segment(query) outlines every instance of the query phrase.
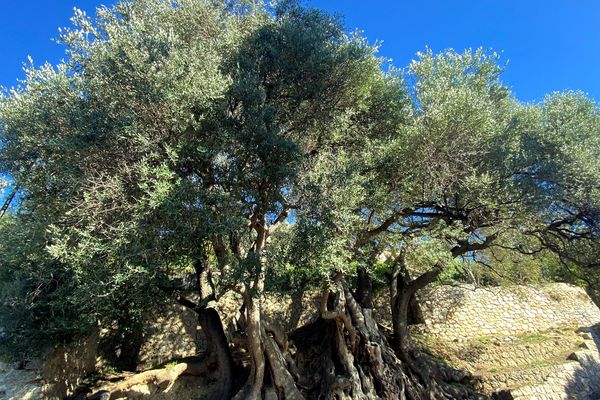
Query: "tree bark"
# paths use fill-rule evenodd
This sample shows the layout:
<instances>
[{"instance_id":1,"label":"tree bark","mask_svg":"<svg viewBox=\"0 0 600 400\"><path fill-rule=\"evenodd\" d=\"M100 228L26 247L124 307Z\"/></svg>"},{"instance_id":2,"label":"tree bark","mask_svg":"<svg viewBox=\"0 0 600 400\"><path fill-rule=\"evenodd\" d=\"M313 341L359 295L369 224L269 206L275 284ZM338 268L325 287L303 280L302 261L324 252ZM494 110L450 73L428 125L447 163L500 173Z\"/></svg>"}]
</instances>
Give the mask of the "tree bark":
<instances>
[{"instance_id":1,"label":"tree bark","mask_svg":"<svg viewBox=\"0 0 600 400\"><path fill-rule=\"evenodd\" d=\"M304 289L297 289L292 292L291 297L290 314L290 318L288 326L288 332L297 328L301 318L304 307L303 301L304 297Z\"/></svg>"},{"instance_id":2,"label":"tree bark","mask_svg":"<svg viewBox=\"0 0 600 400\"><path fill-rule=\"evenodd\" d=\"M372 284L372 280L368 272L365 267L360 266L357 272L357 280L356 299L363 308L373 309L373 300L372 298L373 294Z\"/></svg>"},{"instance_id":3,"label":"tree bark","mask_svg":"<svg viewBox=\"0 0 600 400\"><path fill-rule=\"evenodd\" d=\"M217 376L217 389L213 392L212 399L217 400L224 400L232 398L233 374L233 360L226 335L223 328L222 322L217 311L213 308L207 306L209 300L214 300L214 294L210 284L209 271L209 264L208 257L205 256L200 262L195 265L197 281L197 288L201 303L193 308L198 313L198 322L205 335L207 343L207 356L215 365Z\"/></svg>"},{"instance_id":4,"label":"tree bark","mask_svg":"<svg viewBox=\"0 0 600 400\"><path fill-rule=\"evenodd\" d=\"M250 374L245 384L239 392L235 395L234 399L272 399L304 400L304 396L299 389L296 382L299 375L289 347L288 337L281 329L268 320L265 316L260 313L260 296L255 296L246 295L244 299L245 316L240 320L236 330L244 332L244 345L251 358L251 369ZM257 282L262 285L260 278Z\"/></svg>"},{"instance_id":5,"label":"tree bark","mask_svg":"<svg viewBox=\"0 0 600 400\"><path fill-rule=\"evenodd\" d=\"M136 383L152 381L163 391L172 385L179 375L216 372L218 384L210 400L245 399L302 400L307 399L368 400L372 399L397 400L439 400L479 398L467 386L455 385L467 378L466 374L438 365L408 345L397 346L391 344L375 322L372 308L361 305L356 294L352 294L339 274L336 278L334 290L324 289L321 296L320 319L297 329L288 336L260 312L260 295L264 282L264 275L259 273L252 285L253 291L244 292L243 315L236 328L245 339L238 344L246 349L251 361L251 370L245 385L233 397L233 361L218 313L212 308L196 304L182 297L177 298L180 303L194 309L198 314L198 320L207 337L209 351L202 364L178 365L175 369L150 371L130 380L102 389L124 393ZM432 279L433 274L426 274L409 283L401 296L396 294L396 301L400 301L399 309L406 310L409 296ZM367 305L372 305L371 290L362 290L361 301ZM404 337L409 338L405 323L398 330ZM361 274L359 279L370 280L369 274ZM363 287L370 288L369 282L363 282Z\"/></svg>"},{"instance_id":6,"label":"tree bark","mask_svg":"<svg viewBox=\"0 0 600 400\"><path fill-rule=\"evenodd\" d=\"M235 399L240 400L244 399L253 400L261 399L261 393L263 385L265 373L265 361L264 350L261 334L260 298L251 295L246 293L244 300L246 315L245 322L246 346L252 361L251 371L247 381L240 391L236 394Z\"/></svg>"},{"instance_id":7,"label":"tree bark","mask_svg":"<svg viewBox=\"0 0 600 400\"><path fill-rule=\"evenodd\" d=\"M425 358L405 357L399 356L380 331L372 315L372 310L362 307L340 280L333 294L324 289L321 301L321 318L310 324L300 328L291 334L290 338L297 350L295 360L301 373L298 382L307 398L316 399L392 399L396 400L451 399L475 398L468 389L450 384L454 376L449 374L443 375ZM335 298L329 302L331 296Z\"/></svg>"},{"instance_id":8,"label":"tree bark","mask_svg":"<svg viewBox=\"0 0 600 400\"><path fill-rule=\"evenodd\" d=\"M139 385L151 385L156 387L159 391L164 392L170 389L175 382L180 376L185 375L199 376L208 374L210 370L210 365L202 361L194 360L192 361L183 361L167 367L145 371L137 374L126 376L122 379L115 382L108 382L98 387L92 394L86 398L91 399L120 398L130 398L139 396L139 392L136 392L135 387ZM212 397L211 400L224 399L228 399L231 397Z\"/></svg>"},{"instance_id":9,"label":"tree bark","mask_svg":"<svg viewBox=\"0 0 600 400\"><path fill-rule=\"evenodd\" d=\"M217 400L226 400L231 399L232 395L233 379L233 361L229 346L223 327L222 323L217 311L213 308L205 308L198 311L198 321L206 337L209 356L214 357L217 376L217 388L214 393L212 399Z\"/></svg>"},{"instance_id":10,"label":"tree bark","mask_svg":"<svg viewBox=\"0 0 600 400\"><path fill-rule=\"evenodd\" d=\"M417 319L422 321L423 318L421 310L416 299L416 295L417 291L423 288L435 280L444 269L440 264L436 264L432 269L424 273L414 280L411 281L405 259L405 254L401 253L396 260L394 270L390 282L390 304L391 308L394 343L397 351L406 351L411 347L410 338L408 331L408 326L413 320Z\"/></svg>"}]
</instances>

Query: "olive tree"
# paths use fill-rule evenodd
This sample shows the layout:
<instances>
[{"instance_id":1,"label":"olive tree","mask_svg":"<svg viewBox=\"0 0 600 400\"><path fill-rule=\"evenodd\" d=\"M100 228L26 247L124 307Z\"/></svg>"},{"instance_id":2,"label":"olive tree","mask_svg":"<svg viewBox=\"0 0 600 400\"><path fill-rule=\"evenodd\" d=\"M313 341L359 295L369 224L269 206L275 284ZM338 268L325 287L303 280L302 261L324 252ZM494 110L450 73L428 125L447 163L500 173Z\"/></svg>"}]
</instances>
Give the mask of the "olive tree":
<instances>
[{"instance_id":1,"label":"olive tree","mask_svg":"<svg viewBox=\"0 0 600 400\"><path fill-rule=\"evenodd\" d=\"M582 263L564 246L597 245L598 158L598 110L594 103L575 93L556 95L539 105L522 105L500 81L501 68L496 54L480 51L424 53L403 72L388 67L363 37L346 34L338 18L288 1L270 7L258 1L137 0L99 9L95 19L78 12L74 18L75 27L61 34L69 55L64 64L29 68L23 86L8 93L0 103L1 138L0 165L21 189L19 209L3 229L18 244L3 250L3 273L16 289L3 291L4 299L26 299L12 303L12 309L45 304L48 310L71 308L77 315L23 312L24 321L36 314L39 331L62 326L92 327L96 322L137 321L148 306L174 300L196 312L209 343L208 356L197 363L182 363L168 374L195 373L209 365L219 372L215 398L457 399L477 396L470 387L454 384L467 381L466 373L439 365L421 354L410 341L407 319L417 291L436 280L450 262L496 246L526 253L536 252L531 242L569 258L568 263ZM268 275L299 291L307 284L320 290L319 319L288 333L261 312L261 303ZM393 335L381 331L373 317L373 276L382 270L389 288ZM231 325L230 344L212 302L229 290L241 294L240 315ZM248 380L236 386L232 351L249 355ZM107 389L126 394L126 384L114 384ZM426 266L415 272L409 264L416 258ZM24 243L22 232L35 233L35 241ZM194 294L185 283L192 274ZM21 328L22 337L36 328Z\"/></svg>"},{"instance_id":2,"label":"olive tree","mask_svg":"<svg viewBox=\"0 0 600 400\"><path fill-rule=\"evenodd\" d=\"M272 9L259 2L236 2L140 0L100 9L94 20L79 12L74 16L75 29L65 30L60 39L67 45L69 60L56 67L30 68L24 86L11 92L2 102L2 166L23 190L20 216L32 211L44 216L46 232L41 250L68 272L66 279L86 288L78 293L91 301L90 314L105 320L111 317L96 306L101 298L107 305L140 311L149 303L170 296L197 312L220 375L218 398L234 396L232 359L220 319L208 301L230 289L243 295L245 347L253 363L248 382L238 391L236 398L259 398L270 375L273 388L289 399L302 397L261 315L260 297L264 287L265 254L271 234L285 221L293 205L296 181L312 167L310 158L320 150L343 145L351 114L362 108L372 82L380 77L380 61L362 37L345 35L338 20L320 11L301 8L290 1ZM182 295L177 279L191 270L196 274L197 303Z\"/></svg>"},{"instance_id":3,"label":"olive tree","mask_svg":"<svg viewBox=\"0 0 600 400\"><path fill-rule=\"evenodd\" d=\"M451 383L468 379L466 373L441 366L420 352L411 341L407 323L417 312L415 293L435 281L454 261L484 258L495 248L529 257L554 252L572 264L592 266L596 252L588 247L597 242L596 190L598 121L596 105L580 95L570 93L552 96L542 104L522 105L499 80L502 69L496 54L478 50L459 53L448 51L437 55L428 50L402 74L392 74L385 93L395 93L392 98L379 94L383 100L374 107L355 127L363 128L369 139L357 147L348 146L334 157L323 156L323 166L307 177L310 199L298 213L296 236L286 262L310 265L329 283L323 287L320 313L323 320L334 321L326 336L326 343L305 340L310 331L303 327L294 334L294 341L318 347L322 357L310 366L325 375L335 368L327 360L340 358L348 383L337 397L362 398L467 398L474 395L466 388ZM389 339L380 332L373 318L373 277L383 271L389 290L393 332ZM571 106L556 111L556 97ZM346 332L351 340L341 340L340 332ZM577 247L580 251L567 252L565 247ZM357 348L356 342L368 345ZM327 395L329 387L319 395Z\"/></svg>"}]
</instances>

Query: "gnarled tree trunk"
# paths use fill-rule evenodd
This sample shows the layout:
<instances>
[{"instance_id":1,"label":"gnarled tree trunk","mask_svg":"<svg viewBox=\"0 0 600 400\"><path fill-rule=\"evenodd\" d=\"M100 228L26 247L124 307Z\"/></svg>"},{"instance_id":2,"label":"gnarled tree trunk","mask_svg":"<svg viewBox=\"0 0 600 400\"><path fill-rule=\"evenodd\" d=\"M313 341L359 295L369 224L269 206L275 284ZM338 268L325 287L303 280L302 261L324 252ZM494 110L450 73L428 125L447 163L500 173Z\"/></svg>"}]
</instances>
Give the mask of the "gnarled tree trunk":
<instances>
[{"instance_id":1,"label":"gnarled tree trunk","mask_svg":"<svg viewBox=\"0 0 600 400\"><path fill-rule=\"evenodd\" d=\"M323 291L321 302L321 316L316 322L295 331L290 337L297 348L296 363L302 374L298 384L305 391L307 398L340 399L408 399L412 400L435 399L464 399L477 397L468 387L452 384L468 376L464 373L439 367L433 362L422 356L414 348L406 346L406 351L396 351L379 329L373 317L372 308L362 306L338 277L336 290L332 293L328 290ZM360 279L369 279L365 273ZM361 300L372 300L362 296ZM370 305L373 301L368 301L364 304ZM367 288L369 283L363 282Z\"/></svg>"},{"instance_id":2,"label":"gnarled tree trunk","mask_svg":"<svg viewBox=\"0 0 600 400\"><path fill-rule=\"evenodd\" d=\"M191 358L181 361L174 366L150 370L131 376L119 381L108 383L100 387L90 398L129 397L129 391L137 385L144 384L156 385L162 391L168 390L181 375L191 375L200 376L213 375L216 379L216 384L209 400L228 400L232 398L233 382L233 362L229 347L218 312L213 308L199 306L184 297L178 296L177 301L181 304L197 312L199 324L206 337L207 343L207 351L203 358Z\"/></svg>"},{"instance_id":3,"label":"gnarled tree trunk","mask_svg":"<svg viewBox=\"0 0 600 400\"><path fill-rule=\"evenodd\" d=\"M241 344L246 350L250 357L251 365L249 377L244 386L239 390L233 399L278 399L301 400L305 398L296 385L296 381L299 375L289 347L287 335L260 312L260 297L245 296L244 303L244 315L236 323L234 327L238 333L241 333L244 339Z\"/></svg>"},{"instance_id":4,"label":"gnarled tree trunk","mask_svg":"<svg viewBox=\"0 0 600 400\"><path fill-rule=\"evenodd\" d=\"M336 277L334 290L326 289L322 292L318 319L292 332L289 337L261 312L261 297L264 290L264 260L259 261L256 276L244 287L242 315L231 327L235 330L233 343L248 356L250 363L248 379L239 391L234 392L233 359L217 310L206 306L212 295L208 277L207 265L196 265L201 303L196 304L180 296L177 301L198 313L198 321L206 335L209 350L202 364L212 371L217 371L217 390L212 394L214 400L277 399L281 400L326 399L396 399L405 400L478 398L467 386L453 384L468 380L468 374L438 364L418 351L410 340L408 326L410 302L417 291L435 279L441 271L440 265L413 280L401 273L403 266L397 267L391 285L391 300L394 334L390 343L373 318L373 298L371 278L366 270L359 270L356 293L352 293L340 274ZM160 377L169 386L175 378L173 371L166 374L159 372L147 374L153 379ZM182 366L175 371L187 374L203 370L197 367Z\"/></svg>"},{"instance_id":5,"label":"gnarled tree trunk","mask_svg":"<svg viewBox=\"0 0 600 400\"><path fill-rule=\"evenodd\" d=\"M254 258L257 270L253 279L245 285L243 292L245 315L239 322L237 330L244 333L245 341L245 346L251 358L251 370L247 381L240 391L235 395L234 400L280 399L297 400L304 400L303 396L297 387L292 373L295 369L295 365L289 353L287 337L280 330L267 320L261 312L261 297L264 290L265 280L265 259L262 251L268 240L269 230L265 225L264 215L257 213L255 222L253 226L256 231L257 236L248 255ZM284 218L288 213L284 211L277 220ZM274 229L274 224L270 229Z\"/></svg>"},{"instance_id":6,"label":"gnarled tree trunk","mask_svg":"<svg viewBox=\"0 0 600 400\"><path fill-rule=\"evenodd\" d=\"M213 392L213 400L223 400L232 398L233 382L233 360L230 351L228 342L224 332L221 320L217 311L213 308L205 308L198 311L198 320L200 325L206 336L208 352L214 363L214 366L217 372L217 383L215 392Z\"/></svg>"}]
</instances>

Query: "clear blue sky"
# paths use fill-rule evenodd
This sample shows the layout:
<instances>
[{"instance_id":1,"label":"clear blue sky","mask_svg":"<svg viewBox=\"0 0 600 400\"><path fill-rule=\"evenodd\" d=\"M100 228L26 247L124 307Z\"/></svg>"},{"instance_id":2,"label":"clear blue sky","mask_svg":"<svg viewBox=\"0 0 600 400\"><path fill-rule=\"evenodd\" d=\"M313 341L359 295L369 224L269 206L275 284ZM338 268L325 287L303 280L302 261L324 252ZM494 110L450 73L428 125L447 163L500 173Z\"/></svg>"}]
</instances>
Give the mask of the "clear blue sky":
<instances>
[{"instance_id":1,"label":"clear blue sky","mask_svg":"<svg viewBox=\"0 0 600 400\"><path fill-rule=\"evenodd\" d=\"M600 102L600 0L453 0L369 0L312 0L307 3L344 15L348 30L362 29L369 40L383 40L382 55L392 58L395 65L401 67L407 65L417 52L428 46L436 51L446 48L462 49L481 46L503 52L503 57L510 62L503 78L520 99L526 101L540 100L546 92L567 89L581 89ZM17 78L22 77L21 66L29 54L37 65L47 60L53 63L59 62L65 51L49 39L56 36L58 27L67 25L74 6L91 11L98 5L109 3L113 0L3 0L0 10L0 85L9 87L15 85Z\"/></svg>"}]
</instances>

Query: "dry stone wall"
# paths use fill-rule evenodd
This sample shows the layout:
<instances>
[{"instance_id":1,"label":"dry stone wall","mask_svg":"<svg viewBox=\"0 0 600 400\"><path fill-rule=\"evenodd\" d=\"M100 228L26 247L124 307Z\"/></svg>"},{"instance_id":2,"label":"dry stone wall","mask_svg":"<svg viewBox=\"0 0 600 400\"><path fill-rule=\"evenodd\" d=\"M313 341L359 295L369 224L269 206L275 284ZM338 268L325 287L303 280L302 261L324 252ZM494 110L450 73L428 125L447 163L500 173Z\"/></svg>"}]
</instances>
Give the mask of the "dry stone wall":
<instances>
[{"instance_id":1,"label":"dry stone wall","mask_svg":"<svg viewBox=\"0 0 600 400\"><path fill-rule=\"evenodd\" d=\"M413 331L426 339L431 346L439 348L439 355L480 377L483 390L499 399L532 400L600 399L600 311L583 289L568 284L550 284L536 287L521 286L497 288L476 288L472 286L451 287L447 286L436 287L420 295L426 323L413 327Z\"/></svg>"},{"instance_id":2,"label":"dry stone wall","mask_svg":"<svg viewBox=\"0 0 600 400\"><path fill-rule=\"evenodd\" d=\"M52 399L61 399L72 393L79 384L83 378L94 371L96 366L96 358L99 340L99 330L95 330L91 335L68 346L58 346L51 349L42 357L44 361L40 371L41 382L44 382L43 391L45 398Z\"/></svg>"},{"instance_id":3,"label":"dry stone wall","mask_svg":"<svg viewBox=\"0 0 600 400\"><path fill-rule=\"evenodd\" d=\"M592 328L590 332L582 333L585 342L579 349L571 353L564 362L553 365L541 366L513 373L513 382L510 386L510 378L505 376L506 380L498 379L502 376L494 376L498 384L497 388L509 384L511 397L515 400L595 400L600 399L600 357L597 344L596 329Z\"/></svg>"},{"instance_id":4,"label":"dry stone wall","mask_svg":"<svg viewBox=\"0 0 600 400\"><path fill-rule=\"evenodd\" d=\"M472 286L443 286L434 288L421 295L426 324L416 329L430 334L442 336L446 340L455 340L483 336L497 336L516 335L544 331L555 328L571 326L575 327L590 326L600 323L600 311L581 287L561 283L556 283L536 287L522 286L508 287L476 288Z\"/></svg>"},{"instance_id":5,"label":"dry stone wall","mask_svg":"<svg viewBox=\"0 0 600 400\"><path fill-rule=\"evenodd\" d=\"M162 314L154 319L145 328L138 357L138 370L144 370L161 364L176 358L181 358L194 355L204 350L205 345L204 341L204 337L198 325L196 313L179 305L173 305L166 308Z\"/></svg>"}]
</instances>

